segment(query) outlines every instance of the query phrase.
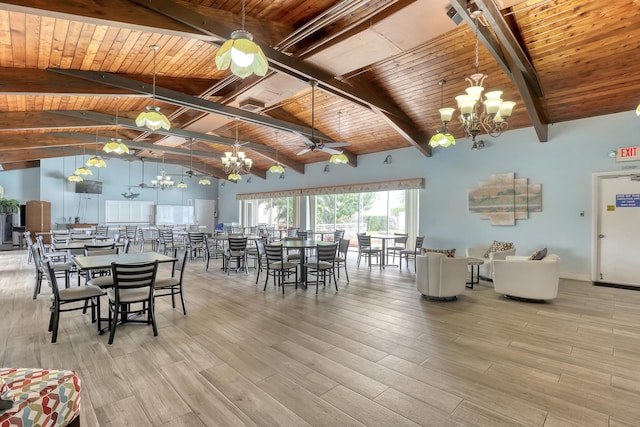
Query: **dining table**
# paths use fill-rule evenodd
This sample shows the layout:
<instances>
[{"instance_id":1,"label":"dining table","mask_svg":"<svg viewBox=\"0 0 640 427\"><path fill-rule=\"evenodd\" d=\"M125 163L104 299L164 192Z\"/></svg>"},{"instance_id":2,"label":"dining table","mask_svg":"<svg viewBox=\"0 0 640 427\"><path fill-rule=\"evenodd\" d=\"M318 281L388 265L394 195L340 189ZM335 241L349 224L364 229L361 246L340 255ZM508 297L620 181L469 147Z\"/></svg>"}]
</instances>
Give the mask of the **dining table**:
<instances>
[{"instance_id":1,"label":"dining table","mask_svg":"<svg viewBox=\"0 0 640 427\"><path fill-rule=\"evenodd\" d=\"M57 242L52 243L53 248L57 251L65 251L69 250L72 251L83 250L87 246L97 247L104 246L106 249L114 245L117 247L123 247L125 243L121 242L117 242L111 239L101 240L103 239L99 239L94 242L93 240L84 240L78 241L74 240L65 242Z\"/></svg>"},{"instance_id":2,"label":"dining table","mask_svg":"<svg viewBox=\"0 0 640 427\"><path fill-rule=\"evenodd\" d=\"M160 263L171 262L176 262L177 258L156 252L135 252L131 253L103 255L81 256L79 255L72 257L73 262L75 263L79 270L83 271L97 269L110 269L113 262L121 264L135 264L152 262L157 261Z\"/></svg>"},{"instance_id":3,"label":"dining table","mask_svg":"<svg viewBox=\"0 0 640 427\"><path fill-rule=\"evenodd\" d=\"M302 252L299 260L300 266L299 272L300 276L299 282L303 284L306 290L306 270L305 266L306 260L306 251L316 248L318 246L329 245L333 245L336 243L327 241L309 239L305 240L292 239L290 240L283 240L271 243L271 245L279 245L286 249L298 249Z\"/></svg>"},{"instance_id":4,"label":"dining table","mask_svg":"<svg viewBox=\"0 0 640 427\"><path fill-rule=\"evenodd\" d=\"M372 234L370 238L381 240L381 261L380 265L382 268L389 267L398 267L399 265L387 263L387 252L386 248L387 246L386 242L390 240L392 241L401 236L396 235L384 234Z\"/></svg>"}]
</instances>

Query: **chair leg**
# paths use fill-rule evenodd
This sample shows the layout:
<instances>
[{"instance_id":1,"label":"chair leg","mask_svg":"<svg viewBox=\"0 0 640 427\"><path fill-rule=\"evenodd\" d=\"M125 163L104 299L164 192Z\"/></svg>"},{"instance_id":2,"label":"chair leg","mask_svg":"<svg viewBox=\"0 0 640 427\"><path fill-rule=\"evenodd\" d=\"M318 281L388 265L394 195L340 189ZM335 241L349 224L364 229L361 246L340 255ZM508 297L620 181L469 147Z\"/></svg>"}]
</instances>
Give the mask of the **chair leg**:
<instances>
[{"instance_id":1,"label":"chair leg","mask_svg":"<svg viewBox=\"0 0 640 427\"><path fill-rule=\"evenodd\" d=\"M183 314L186 316L187 314L186 307L185 303L183 290L181 286L180 288L180 297L183 310Z\"/></svg>"},{"instance_id":2,"label":"chair leg","mask_svg":"<svg viewBox=\"0 0 640 427\"><path fill-rule=\"evenodd\" d=\"M42 281L42 276L40 272L37 273L37 274L33 297L34 300L37 299L37 295L40 293Z\"/></svg>"},{"instance_id":3,"label":"chair leg","mask_svg":"<svg viewBox=\"0 0 640 427\"><path fill-rule=\"evenodd\" d=\"M55 307L53 312L52 313L53 319L52 332L52 336L51 343L56 343L57 339L58 330L59 324L59 318L60 316L59 307Z\"/></svg>"},{"instance_id":4,"label":"chair leg","mask_svg":"<svg viewBox=\"0 0 640 427\"><path fill-rule=\"evenodd\" d=\"M153 334L154 336L158 336L158 332L155 317L154 303L153 299L149 301L148 313L149 321L151 322L153 330Z\"/></svg>"},{"instance_id":5,"label":"chair leg","mask_svg":"<svg viewBox=\"0 0 640 427\"><path fill-rule=\"evenodd\" d=\"M108 343L110 346L113 342L115 334L115 332L118 320L118 316L120 308L119 304L112 303L114 304L109 304L113 306L113 312L112 314L112 309L110 306L109 311L110 333Z\"/></svg>"}]
</instances>

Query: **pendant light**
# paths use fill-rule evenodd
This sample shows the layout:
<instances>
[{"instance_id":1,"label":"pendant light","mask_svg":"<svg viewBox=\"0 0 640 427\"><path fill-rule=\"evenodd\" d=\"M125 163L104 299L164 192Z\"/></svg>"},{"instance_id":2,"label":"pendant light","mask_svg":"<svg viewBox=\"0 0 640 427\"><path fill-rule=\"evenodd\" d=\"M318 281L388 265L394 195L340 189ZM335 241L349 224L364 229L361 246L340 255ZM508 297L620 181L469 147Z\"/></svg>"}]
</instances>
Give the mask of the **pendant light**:
<instances>
[{"instance_id":1,"label":"pendant light","mask_svg":"<svg viewBox=\"0 0 640 427\"><path fill-rule=\"evenodd\" d=\"M270 167L269 170L270 173L275 173L280 174L284 173L284 168L278 161L278 152L276 148L276 160L275 164ZM275 145L277 148L278 140L278 131L276 131L275 134Z\"/></svg>"},{"instance_id":2,"label":"pendant light","mask_svg":"<svg viewBox=\"0 0 640 427\"><path fill-rule=\"evenodd\" d=\"M111 138L110 142L106 143L103 148L103 151L107 153L124 154L124 153L129 154L129 150L126 144L124 144L118 136L118 132L119 124L118 126L119 114L119 96L116 99L116 110L115 123L116 127L115 132L115 138Z\"/></svg>"},{"instance_id":3,"label":"pendant light","mask_svg":"<svg viewBox=\"0 0 640 427\"><path fill-rule=\"evenodd\" d=\"M155 105L150 105L146 107L145 111L141 112L136 119L136 125L139 127L146 127L152 130L157 130L161 128L169 130L171 126L167 117L161 112L159 107ZM150 48L153 52L153 72L152 95L152 99L154 103L156 98L155 94L156 78L156 53L159 48L157 45L151 45Z\"/></svg>"},{"instance_id":4,"label":"pendant light","mask_svg":"<svg viewBox=\"0 0 640 427\"><path fill-rule=\"evenodd\" d=\"M443 88L446 81L443 79L439 81L441 96L441 100L439 112L441 116L442 128L438 129L434 135L430 138L429 145L432 147L436 147L440 146L445 148L451 145L455 145L455 139L448 129L447 126L450 121L455 110L454 108L446 108L442 107L444 101L443 92Z\"/></svg>"},{"instance_id":5,"label":"pendant light","mask_svg":"<svg viewBox=\"0 0 640 427\"><path fill-rule=\"evenodd\" d=\"M230 67L233 74L241 78L245 78L253 74L260 76L264 76L268 69L268 61L262 50L253 40L253 35L249 32L245 30L245 0L242 1L242 30L237 30L232 32L229 39L217 50L215 57L215 63L217 68L224 71Z\"/></svg>"},{"instance_id":6,"label":"pendant light","mask_svg":"<svg viewBox=\"0 0 640 427\"><path fill-rule=\"evenodd\" d=\"M100 168L105 168L107 167L106 163L101 157L97 155L97 147L99 146L98 135L98 130L96 130L96 151L95 155L87 160L86 165L86 166Z\"/></svg>"},{"instance_id":7,"label":"pendant light","mask_svg":"<svg viewBox=\"0 0 640 427\"><path fill-rule=\"evenodd\" d=\"M331 156L329 162L333 164L348 164L349 162L348 157L342 152L338 153ZM341 140L341 116L342 112L338 110L338 132L339 140Z\"/></svg>"},{"instance_id":8,"label":"pendant light","mask_svg":"<svg viewBox=\"0 0 640 427\"><path fill-rule=\"evenodd\" d=\"M67 178L68 181L73 182L82 182L83 180L82 176L79 175L74 173ZM76 165L77 167L76 160L76 156L74 156L74 170L75 168L77 171Z\"/></svg>"},{"instance_id":9,"label":"pendant light","mask_svg":"<svg viewBox=\"0 0 640 427\"><path fill-rule=\"evenodd\" d=\"M75 170L74 174L84 176L93 175L92 171L86 167L85 168L84 161L85 149L83 146L83 163L80 167Z\"/></svg>"}]
</instances>

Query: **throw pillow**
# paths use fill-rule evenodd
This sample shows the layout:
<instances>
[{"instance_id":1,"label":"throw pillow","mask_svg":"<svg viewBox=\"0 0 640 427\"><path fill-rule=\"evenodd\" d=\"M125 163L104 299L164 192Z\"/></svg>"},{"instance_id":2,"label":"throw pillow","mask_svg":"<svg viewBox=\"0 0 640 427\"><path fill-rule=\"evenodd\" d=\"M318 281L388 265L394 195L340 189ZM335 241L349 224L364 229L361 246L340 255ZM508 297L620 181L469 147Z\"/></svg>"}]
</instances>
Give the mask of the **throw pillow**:
<instances>
[{"instance_id":1,"label":"throw pillow","mask_svg":"<svg viewBox=\"0 0 640 427\"><path fill-rule=\"evenodd\" d=\"M431 252L442 253L446 255L447 257L451 257L451 258L455 257L455 255L456 249L425 249L424 252Z\"/></svg>"},{"instance_id":2,"label":"throw pillow","mask_svg":"<svg viewBox=\"0 0 640 427\"><path fill-rule=\"evenodd\" d=\"M531 256L529 259L532 260L542 260L547 254L547 248L543 248L543 249L537 251L533 254Z\"/></svg>"},{"instance_id":3,"label":"throw pillow","mask_svg":"<svg viewBox=\"0 0 640 427\"><path fill-rule=\"evenodd\" d=\"M484 258L489 258L489 254L492 252L498 252L506 250L512 249L513 245L513 243L509 242L501 242L494 240L493 242L484 255Z\"/></svg>"}]
</instances>

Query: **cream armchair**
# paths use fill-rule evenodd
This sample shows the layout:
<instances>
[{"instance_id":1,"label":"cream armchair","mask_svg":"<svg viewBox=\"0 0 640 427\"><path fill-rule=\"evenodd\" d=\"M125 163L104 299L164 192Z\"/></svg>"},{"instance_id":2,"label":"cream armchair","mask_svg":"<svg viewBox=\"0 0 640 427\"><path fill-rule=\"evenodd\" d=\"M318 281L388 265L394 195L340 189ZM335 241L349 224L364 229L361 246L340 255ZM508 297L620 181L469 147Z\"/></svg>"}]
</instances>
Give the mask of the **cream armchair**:
<instances>
[{"instance_id":1,"label":"cream armchair","mask_svg":"<svg viewBox=\"0 0 640 427\"><path fill-rule=\"evenodd\" d=\"M416 282L417 288L424 296L435 299L442 299L455 300L457 295L463 294L465 287L468 274L467 267L467 259L462 257L456 258L451 258L442 253L428 252L424 255L418 255L416 258Z\"/></svg>"},{"instance_id":2,"label":"cream armchair","mask_svg":"<svg viewBox=\"0 0 640 427\"><path fill-rule=\"evenodd\" d=\"M534 300L550 300L556 298L558 293L560 258L554 254L549 254L541 260L531 260L526 256L509 256L504 260L494 260L494 287L496 292L510 297Z\"/></svg>"},{"instance_id":3,"label":"cream armchair","mask_svg":"<svg viewBox=\"0 0 640 427\"><path fill-rule=\"evenodd\" d=\"M514 256L516 252L515 245L511 249L494 252L490 252L488 258L485 258L485 254L490 247L485 245L475 246L466 248L466 256L485 260L483 264L479 266L479 276L488 280L492 280L493 276L493 268L494 260L504 260L508 256Z\"/></svg>"}]
</instances>

